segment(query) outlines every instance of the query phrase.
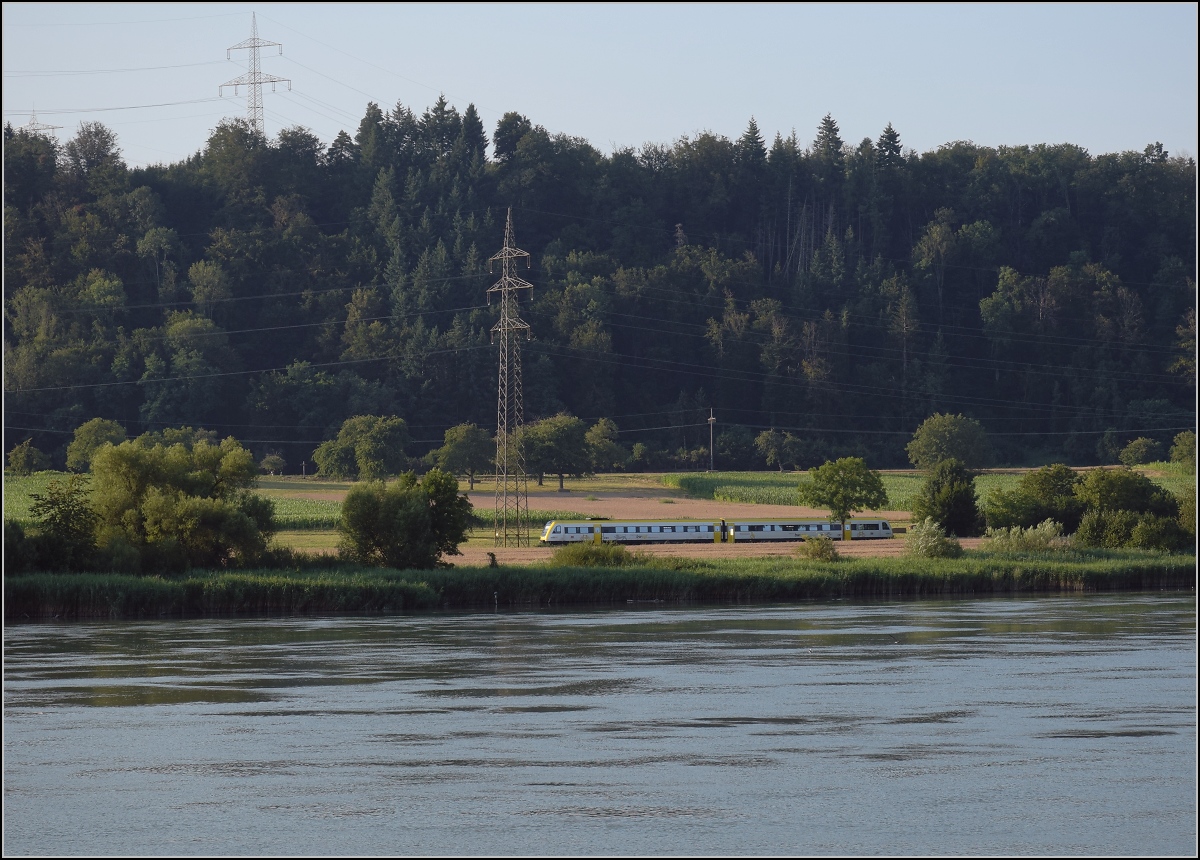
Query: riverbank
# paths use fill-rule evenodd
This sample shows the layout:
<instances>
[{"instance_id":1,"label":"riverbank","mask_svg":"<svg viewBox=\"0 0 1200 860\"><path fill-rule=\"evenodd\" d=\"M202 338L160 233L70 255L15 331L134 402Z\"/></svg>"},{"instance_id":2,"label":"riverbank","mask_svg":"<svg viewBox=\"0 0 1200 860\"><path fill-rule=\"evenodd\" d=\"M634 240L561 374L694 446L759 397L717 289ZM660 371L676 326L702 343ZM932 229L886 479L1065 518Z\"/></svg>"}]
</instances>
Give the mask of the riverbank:
<instances>
[{"instance_id":1,"label":"riverbank","mask_svg":"<svg viewBox=\"0 0 1200 860\"><path fill-rule=\"evenodd\" d=\"M1138 552L1090 551L1025 556L972 552L958 559L850 558L831 563L792 558L690 559L669 557L639 558L636 564L618 568L555 567L551 564L408 571L336 567L322 570L197 571L173 577L133 576L118 574L35 574L7 577L4 583L5 621L188 617L277 614L388 613L491 607L512 608L612 605L651 601L669 603L732 603L806 601L844 598L871 599L1195 588L1196 557Z\"/></svg>"}]
</instances>

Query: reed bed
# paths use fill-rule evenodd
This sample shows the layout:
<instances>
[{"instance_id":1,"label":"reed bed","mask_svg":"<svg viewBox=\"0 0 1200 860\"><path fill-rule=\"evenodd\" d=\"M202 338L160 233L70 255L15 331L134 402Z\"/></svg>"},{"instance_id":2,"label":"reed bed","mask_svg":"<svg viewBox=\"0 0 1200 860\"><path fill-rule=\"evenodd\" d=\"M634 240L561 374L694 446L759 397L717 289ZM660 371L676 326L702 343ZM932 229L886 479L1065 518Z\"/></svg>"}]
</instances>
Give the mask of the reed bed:
<instances>
[{"instance_id":1,"label":"reed bed","mask_svg":"<svg viewBox=\"0 0 1200 860\"><path fill-rule=\"evenodd\" d=\"M248 614L393 613L419 610L619 604L634 602L789 602L840 598L883 599L1006 594L1195 588L1196 557L1128 551L1077 551L1024 555L969 553L958 559L866 558L829 562L792 558L699 560L662 557L636 559L621 567L573 566L555 564L406 571L355 568L213 572L199 572L167 578L92 574L35 574L5 578L5 616L8 620L219 616Z\"/></svg>"}]
</instances>

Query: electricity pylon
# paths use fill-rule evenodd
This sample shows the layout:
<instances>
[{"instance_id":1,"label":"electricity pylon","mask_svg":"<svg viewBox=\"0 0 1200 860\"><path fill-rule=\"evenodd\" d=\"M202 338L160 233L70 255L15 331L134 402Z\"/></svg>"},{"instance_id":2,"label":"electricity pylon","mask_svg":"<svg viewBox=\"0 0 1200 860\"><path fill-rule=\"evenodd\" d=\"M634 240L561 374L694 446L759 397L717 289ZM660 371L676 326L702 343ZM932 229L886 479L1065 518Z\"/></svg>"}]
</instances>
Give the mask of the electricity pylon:
<instances>
[{"instance_id":1,"label":"electricity pylon","mask_svg":"<svg viewBox=\"0 0 1200 860\"><path fill-rule=\"evenodd\" d=\"M29 122L25 125L20 127L21 130L31 133L40 133L46 131L52 132L63 127L57 126L46 124L39 122L37 118L36 109L31 111Z\"/></svg>"},{"instance_id":2,"label":"electricity pylon","mask_svg":"<svg viewBox=\"0 0 1200 860\"><path fill-rule=\"evenodd\" d=\"M247 117L254 130L265 137L261 84L270 82L274 92L276 83L286 82L290 92L292 80L261 73L259 48L277 45L280 56L283 52L281 43L260 39L257 32L256 15L252 14L252 37L227 49L227 59L231 59L230 52L237 49L249 49L250 67L249 72L219 86L219 95L223 94L223 86L233 86L236 97L239 86L248 86L247 107Z\"/></svg>"},{"instance_id":3,"label":"electricity pylon","mask_svg":"<svg viewBox=\"0 0 1200 860\"><path fill-rule=\"evenodd\" d=\"M519 436L523 421L523 392L521 358L521 339L529 337L531 327L520 318L518 310L518 291L532 288L531 284L515 275L515 261L524 257L526 268L530 265L529 254L514 246L511 207L508 211L503 248L489 260L489 272L494 261L501 262L501 279L488 290L489 305L494 292L500 299L500 319L492 329L492 341L500 344L497 412L495 514L495 546L528 546L530 542L526 464Z\"/></svg>"}]
</instances>

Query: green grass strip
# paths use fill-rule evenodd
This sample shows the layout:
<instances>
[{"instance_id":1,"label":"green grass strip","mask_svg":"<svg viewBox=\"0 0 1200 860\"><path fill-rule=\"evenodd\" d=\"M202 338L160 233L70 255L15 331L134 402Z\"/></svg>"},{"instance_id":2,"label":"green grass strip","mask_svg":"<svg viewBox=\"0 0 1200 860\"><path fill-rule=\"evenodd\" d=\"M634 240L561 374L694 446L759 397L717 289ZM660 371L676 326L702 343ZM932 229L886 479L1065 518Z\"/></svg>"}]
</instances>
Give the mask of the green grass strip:
<instances>
[{"instance_id":1,"label":"green grass strip","mask_svg":"<svg viewBox=\"0 0 1200 860\"><path fill-rule=\"evenodd\" d=\"M1195 588L1196 557L1129 551L1091 551L1023 556L970 553L958 559L867 558L825 562L787 558L709 560L635 557L629 566L614 568L533 565L408 571L350 568L314 571L280 570L193 573L176 577L139 577L117 574L32 574L5 578L5 616L7 620L221 616L251 614L390 613L447 608L546 606L626 603L630 601L699 602L787 602L841 598L874 599L1009 594Z\"/></svg>"}]
</instances>

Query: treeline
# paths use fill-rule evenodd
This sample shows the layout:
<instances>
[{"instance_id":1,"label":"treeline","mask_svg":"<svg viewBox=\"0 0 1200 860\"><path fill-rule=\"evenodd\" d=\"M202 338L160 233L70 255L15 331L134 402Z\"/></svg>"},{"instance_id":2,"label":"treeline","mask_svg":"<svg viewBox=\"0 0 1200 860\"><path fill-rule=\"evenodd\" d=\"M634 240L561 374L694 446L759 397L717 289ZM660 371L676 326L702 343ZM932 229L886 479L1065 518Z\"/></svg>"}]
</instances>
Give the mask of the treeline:
<instances>
[{"instance_id":1,"label":"treeline","mask_svg":"<svg viewBox=\"0 0 1200 860\"><path fill-rule=\"evenodd\" d=\"M406 424L410 457L444 446L447 428L495 426L496 364L487 259L500 248L509 207L518 245L532 253L533 297L520 308L534 335L524 350L525 417L577 416L589 426L611 418L605 434L647 468L708 467L708 409L715 410L718 468L809 467L842 455L865 456L875 467L908 465L904 447L921 421L935 413L963 413L983 423L1002 463L1109 462L1135 437L1165 445L1195 423L1196 163L1151 145L1142 152L1094 155L1073 144L991 148L959 141L922 154L904 149L894 128L854 145L827 116L810 144L777 134L769 146L753 120L737 141L713 133L604 154L582 139L550 133L517 113L506 114L489 136L473 106L461 113L441 99L423 112L370 105L354 136L343 132L328 146L301 128L264 140L239 119L221 123L198 153L182 162L130 170L110 129L86 122L68 143L5 127L5 451L28 439L61 466L74 430L93 417L114 421L133 432L200 426L244 440L258 459L275 454L295 473L354 416L399 416Z\"/></svg>"}]
</instances>

